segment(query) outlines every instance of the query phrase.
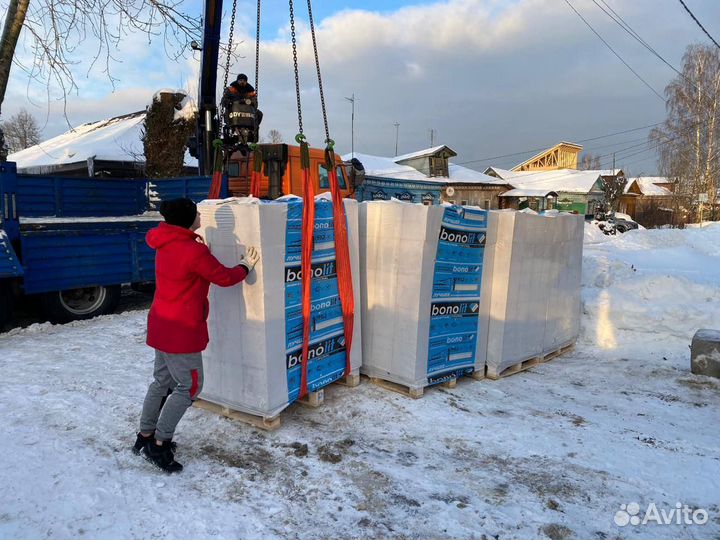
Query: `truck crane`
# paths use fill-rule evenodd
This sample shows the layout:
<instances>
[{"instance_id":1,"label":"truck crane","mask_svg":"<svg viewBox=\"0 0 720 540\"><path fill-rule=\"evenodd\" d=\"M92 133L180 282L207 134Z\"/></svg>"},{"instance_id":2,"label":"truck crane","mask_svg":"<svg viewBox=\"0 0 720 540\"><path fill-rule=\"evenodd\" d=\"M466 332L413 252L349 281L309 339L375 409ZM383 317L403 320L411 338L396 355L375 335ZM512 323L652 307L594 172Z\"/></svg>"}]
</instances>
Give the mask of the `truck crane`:
<instances>
[{"instance_id":1,"label":"truck crane","mask_svg":"<svg viewBox=\"0 0 720 540\"><path fill-rule=\"evenodd\" d=\"M202 52L198 102L199 113L195 140L190 145L192 153L198 158L200 175L226 174L228 178L227 192L233 196L243 196L253 193L253 171L256 175L255 195L268 199L274 199L287 194L303 195L303 190L301 149L299 145L277 144L253 144L258 137L257 124L253 125L251 114L254 105L248 104L232 105L233 110L225 111L217 103L217 76L220 52L223 0L205 0L203 45L193 44L193 48ZM330 191L329 173L325 150L317 148L309 148L309 170L315 193ZM356 170L352 167L349 173L339 156L334 156L336 173L340 190L343 197L351 196L355 191ZM237 0L233 0L228 56L225 66L225 87L228 77L235 15ZM256 90L258 86L260 26L260 2L258 2L256 45ZM238 137L239 130L246 130L245 136ZM254 127L255 133L248 133ZM252 150L248 151L248 142Z\"/></svg>"}]
</instances>

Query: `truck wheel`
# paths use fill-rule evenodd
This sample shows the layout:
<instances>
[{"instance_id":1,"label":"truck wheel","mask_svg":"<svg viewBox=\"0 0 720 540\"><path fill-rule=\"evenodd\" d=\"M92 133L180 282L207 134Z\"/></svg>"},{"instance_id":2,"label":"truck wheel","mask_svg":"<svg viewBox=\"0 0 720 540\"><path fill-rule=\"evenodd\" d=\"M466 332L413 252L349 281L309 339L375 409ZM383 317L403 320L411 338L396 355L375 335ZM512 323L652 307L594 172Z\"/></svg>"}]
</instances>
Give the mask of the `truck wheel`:
<instances>
[{"instance_id":1,"label":"truck wheel","mask_svg":"<svg viewBox=\"0 0 720 540\"><path fill-rule=\"evenodd\" d=\"M0 280L0 330L11 319L14 305L14 297L10 281L6 280Z\"/></svg>"},{"instance_id":2,"label":"truck wheel","mask_svg":"<svg viewBox=\"0 0 720 540\"><path fill-rule=\"evenodd\" d=\"M109 286L94 286L46 293L41 296L41 308L44 314L52 323L64 323L74 320L89 319L101 315L112 313L118 305L121 291L120 285L113 285Z\"/></svg>"}]
</instances>

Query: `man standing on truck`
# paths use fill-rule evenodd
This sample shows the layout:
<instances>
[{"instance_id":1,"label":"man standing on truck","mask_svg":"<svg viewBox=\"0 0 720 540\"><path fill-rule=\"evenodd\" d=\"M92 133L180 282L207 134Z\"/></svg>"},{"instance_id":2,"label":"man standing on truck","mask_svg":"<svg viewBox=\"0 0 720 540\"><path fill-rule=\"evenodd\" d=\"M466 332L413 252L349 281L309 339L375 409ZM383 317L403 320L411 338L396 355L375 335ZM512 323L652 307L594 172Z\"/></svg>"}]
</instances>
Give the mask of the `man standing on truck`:
<instances>
[{"instance_id":1,"label":"man standing on truck","mask_svg":"<svg viewBox=\"0 0 720 540\"><path fill-rule=\"evenodd\" d=\"M258 128L263 118L263 113L258 108L257 94L254 87L248 82L247 74L240 73L234 82L233 82L225 89L222 100L222 103L226 110L229 109L229 106L232 101L250 99L252 104L256 110L256 120Z\"/></svg>"},{"instance_id":2,"label":"man standing on truck","mask_svg":"<svg viewBox=\"0 0 720 540\"><path fill-rule=\"evenodd\" d=\"M144 402L139 431L133 451L140 454L167 473L180 472L183 467L174 458L172 438L179 421L200 392L203 384L202 352L209 342L207 319L209 311L208 294L210 283L223 287L233 286L245 279L259 261L261 255L251 246L240 264L232 268L225 267L217 260L195 232L200 226L200 215L194 202L188 198L163 201L159 209L166 221L148 232L146 239L148 245L156 251L156 291L148 317L147 344L155 349L154 380L149 386Z\"/></svg>"}]
</instances>

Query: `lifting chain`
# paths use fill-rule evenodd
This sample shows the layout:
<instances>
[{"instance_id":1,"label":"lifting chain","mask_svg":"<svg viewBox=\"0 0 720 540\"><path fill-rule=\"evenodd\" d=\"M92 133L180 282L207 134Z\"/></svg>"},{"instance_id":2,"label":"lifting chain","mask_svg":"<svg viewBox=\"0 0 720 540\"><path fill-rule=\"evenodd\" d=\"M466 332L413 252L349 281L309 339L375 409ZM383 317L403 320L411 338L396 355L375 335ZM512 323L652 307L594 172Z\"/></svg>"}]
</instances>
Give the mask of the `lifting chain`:
<instances>
[{"instance_id":1,"label":"lifting chain","mask_svg":"<svg viewBox=\"0 0 720 540\"><path fill-rule=\"evenodd\" d=\"M256 33L256 47L255 70L255 84L256 100L259 99L259 66L260 44L260 35L261 13L261 0L257 0L257 10Z\"/></svg>"},{"instance_id":2,"label":"lifting chain","mask_svg":"<svg viewBox=\"0 0 720 540\"><path fill-rule=\"evenodd\" d=\"M316 38L313 15L312 12L311 0L307 0L310 27L314 52L319 88L324 126L327 144L331 143L329 132L328 122L325 103L319 58Z\"/></svg>"},{"instance_id":3,"label":"lifting chain","mask_svg":"<svg viewBox=\"0 0 720 540\"><path fill-rule=\"evenodd\" d=\"M228 48L225 69L223 89L223 96L224 98L224 93L228 85L228 80L231 58L233 49L232 49L236 12L237 4L237 0L233 0L233 5L232 9L228 44ZM220 129L222 130L223 114L218 114L218 120L220 125Z\"/></svg>"},{"instance_id":4,"label":"lifting chain","mask_svg":"<svg viewBox=\"0 0 720 540\"><path fill-rule=\"evenodd\" d=\"M303 135L303 126L301 106L300 86L299 79L296 32L295 25L293 0L289 0L290 20L291 27L292 45L294 68L294 72L296 93L299 128L299 135Z\"/></svg>"}]
</instances>

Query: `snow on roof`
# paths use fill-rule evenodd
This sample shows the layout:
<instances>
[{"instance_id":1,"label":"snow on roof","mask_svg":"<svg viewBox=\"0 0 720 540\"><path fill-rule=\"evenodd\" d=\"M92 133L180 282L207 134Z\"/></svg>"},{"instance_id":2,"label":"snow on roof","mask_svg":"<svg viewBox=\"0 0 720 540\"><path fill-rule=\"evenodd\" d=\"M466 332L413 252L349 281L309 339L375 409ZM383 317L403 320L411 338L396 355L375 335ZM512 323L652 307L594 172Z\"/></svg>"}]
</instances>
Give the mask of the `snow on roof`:
<instances>
[{"instance_id":1,"label":"snow on roof","mask_svg":"<svg viewBox=\"0 0 720 540\"><path fill-rule=\"evenodd\" d=\"M98 160L144 162L143 146L140 138L146 114L144 110L100 121L87 123L60 135L23 150L9 155L7 160L16 162L19 170L31 168L85 162L89 157ZM198 161L186 152L184 164L188 166L196 166ZM184 113L186 108L195 106L184 102L183 109L177 113Z\"/></svg>"},{"instance_id":2,"label":"snow on roof","mask_svg":"<svg viewBox=\"0 0 720 540\"><path fill-rule=\"evenodd\" d=\"M628 192L633 183L636 183L641 193L645 196L671 196L672 192L666 188L656 184L670 183L670 180L666 177L635 177L629 179L625 189L625 193L629 193Z\"/></svg>"},{"instance_id":3,"label":"snow on roof","mask_svg":"<svg viewBox=\"0 0 720 540\"><path fill-rule=\"evenodd\" d=\"M557 195L556 191L541 188L537 189L530 189L516 188L503 193L499 196L504 197L540 197L544 198L550 195Z\"/></svg>"},{"instance_id":4,"label":"snow on roof","mask_svg":"<svg viewBox=\"0 0 720 540\"><path fill-rule=\"evenodd\" d=\"M447 149L455 155L455 152L445 145L440 145L430 148L429 148L411 153L405 154L391 158L396 162L417 158L426 156L430 156L438 152L443 149Z\"/></svg>"},{"instance_id":5,"label":"snow on roof","mask_svg":"<svg viewBox=\"0 0 720 540\"><path fill-rule=\"evenodd\" d=\"M492 171L516 189L531 190L540 190L571 193L589 193L602 176L611 176L615 173L620 174L622 170L585 170L563 169L544 171L510 171L491 166L485 172Z\"/></svg>"},{"instance_id":6,"label":"snow on roof","mask_svg":"<svg viewBox=\"0 0 720 540\"><path fill-rule=\"evenodd\" d=\"M356 152L342 156L343 161L347 161L354 157L362 163L367 176L413 181L420 181L444 184L455 183L507 185L505 181L459 165L449 163L448 167L449 177L440 176L430 177L412 167L396 163L397 158L390 158L363 154Z\"/></svg>"}]
</instances>

